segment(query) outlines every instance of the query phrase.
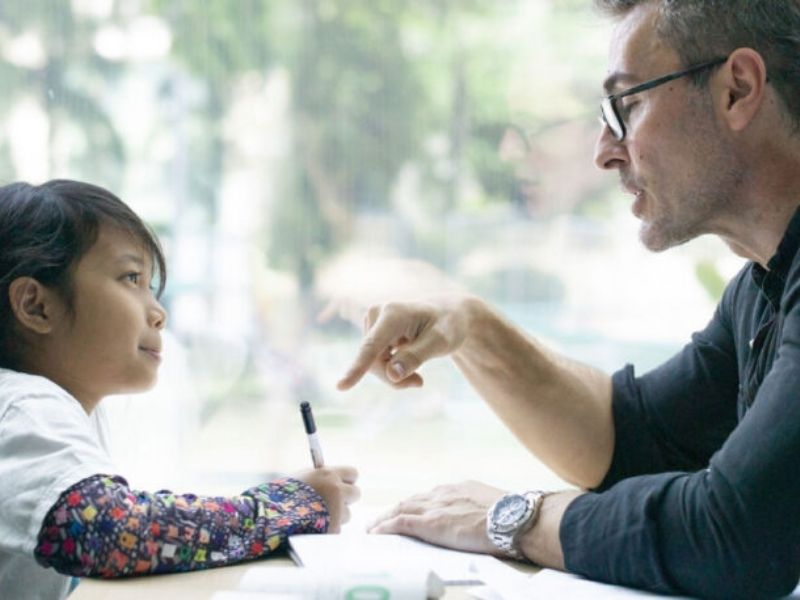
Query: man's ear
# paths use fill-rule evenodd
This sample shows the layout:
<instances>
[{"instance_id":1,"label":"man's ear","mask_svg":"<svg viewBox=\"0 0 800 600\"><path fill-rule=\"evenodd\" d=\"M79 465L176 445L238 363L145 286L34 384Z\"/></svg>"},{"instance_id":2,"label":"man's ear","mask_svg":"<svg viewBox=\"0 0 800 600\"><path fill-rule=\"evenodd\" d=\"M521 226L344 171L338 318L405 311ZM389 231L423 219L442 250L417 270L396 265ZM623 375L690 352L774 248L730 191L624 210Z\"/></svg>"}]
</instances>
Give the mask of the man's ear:
<instances>
[{"instance_id":1,"label":"man's ear","mask_svg":"<svg viewBox=\"0 0 800 600\"><path fill-rule=\"evenodd\" d=\"M722 101L723 116L731 130L736 132L743 131L754 119L765 100L767 77L767 71L765 63L761 55L756 51L750 48L738 48L729 55L722 83L725 92Z\"/></svg>"},{"instance_id":2,"label":"man's ear","mask_svg":"<svg viewBox=\"0 0 800 600\"><path fill-rule=\"evenodd\" d=\"M22 329L43 335L48 334L53 330L55 323L53 318L57 309L57 298L53 291L31 277L20 277L11 282L9 289L9 298L11 309Z\"/></svg>"}]
</instances>

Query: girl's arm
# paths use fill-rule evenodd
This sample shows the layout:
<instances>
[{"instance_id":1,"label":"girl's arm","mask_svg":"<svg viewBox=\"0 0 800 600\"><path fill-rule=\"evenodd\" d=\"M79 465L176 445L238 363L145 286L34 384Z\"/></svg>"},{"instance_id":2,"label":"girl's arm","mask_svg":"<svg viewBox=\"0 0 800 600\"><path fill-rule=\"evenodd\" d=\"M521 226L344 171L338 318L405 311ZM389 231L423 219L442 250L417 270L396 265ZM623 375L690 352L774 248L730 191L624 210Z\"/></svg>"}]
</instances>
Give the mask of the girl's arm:
<instances>
[{"instance_id":1,"label":"girl's arm","mask_svg":"<svg viewBox=\"0 0 800 600\"><path fill-rule=\"evenodd\" d=\"M311 487L297 479L285 478L251 488L236 497L199 497L191 494L177 495L167 491L152 493L131 490L123 477L96 475L81 481L64 492L48 513L39 534L34 556L40 564L68 575L111 578L138 574L186 571L219 566L264 556L281 547L289 535L300 533L325 533L329 524L328 511L320 495Z\"/></svg>"}]
</instances>

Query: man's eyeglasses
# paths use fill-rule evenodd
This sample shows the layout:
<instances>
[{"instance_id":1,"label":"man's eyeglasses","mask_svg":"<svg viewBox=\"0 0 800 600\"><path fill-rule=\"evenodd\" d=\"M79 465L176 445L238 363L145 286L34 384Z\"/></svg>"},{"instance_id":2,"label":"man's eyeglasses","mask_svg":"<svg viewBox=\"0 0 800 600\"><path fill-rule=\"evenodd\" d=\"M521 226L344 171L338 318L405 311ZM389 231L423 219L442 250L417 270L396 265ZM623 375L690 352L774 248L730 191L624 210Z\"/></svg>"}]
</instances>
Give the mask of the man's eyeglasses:
<instances>
[{"instance_id":1,"label":"man's eyeglasses","mask_svg":"<svg viewBox=\"0 0 800 600\"><path fill-rule=\"evenodd\" d=\"M601 102L601 120L607 126L618 141L623 141L626 135L626 127L617 103L622 98L654 88L668 82L702 70L718 66L726 61L728 57L720 57L712 60L691 66L686 69L656 78L604 98Z\"/></svg>"}]
</instances>

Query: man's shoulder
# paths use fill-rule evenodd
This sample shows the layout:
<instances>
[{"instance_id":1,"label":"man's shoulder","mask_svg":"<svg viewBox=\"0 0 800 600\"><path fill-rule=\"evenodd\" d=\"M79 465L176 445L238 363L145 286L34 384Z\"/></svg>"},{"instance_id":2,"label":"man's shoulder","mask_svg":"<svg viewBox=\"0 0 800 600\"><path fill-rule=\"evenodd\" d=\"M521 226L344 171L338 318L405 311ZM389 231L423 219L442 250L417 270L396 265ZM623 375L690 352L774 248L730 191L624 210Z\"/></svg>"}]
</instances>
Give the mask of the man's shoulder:
<instances>
[{"instance_id":1,"label":"man's shoulder","mask_svg":"<svg viewBox=\"0 0 800 600\"><path fill-rule=\"evenodd\" d=\"M789 266L787 273L787 282L795 282L800 281L800 249L793 257Z\"/></svg>"},{"instance_id":2,"label":"man's shoulder","mask_svg":"<svg viewBox=\"0 0 800 600\"><path fill-rule=\"evenodd\" d=\"M748 261L727 284L723 293L723 303L727 301L735 304L737 300L745 298L752 298L758 294L758 287L754 278L754 270L758 268L756 264Z\"/></svg>"},{"instance_id":3,"label":"man's shoulder","mask_svg":"<svg viewBox=\"0 0 800 600\"><path fill-rule=\"evenodd\" d=\"M787 312L800 303L800 250L793 257L785 274L785 280L781 302L782 309Z\"/></svg>"}]
</instances>

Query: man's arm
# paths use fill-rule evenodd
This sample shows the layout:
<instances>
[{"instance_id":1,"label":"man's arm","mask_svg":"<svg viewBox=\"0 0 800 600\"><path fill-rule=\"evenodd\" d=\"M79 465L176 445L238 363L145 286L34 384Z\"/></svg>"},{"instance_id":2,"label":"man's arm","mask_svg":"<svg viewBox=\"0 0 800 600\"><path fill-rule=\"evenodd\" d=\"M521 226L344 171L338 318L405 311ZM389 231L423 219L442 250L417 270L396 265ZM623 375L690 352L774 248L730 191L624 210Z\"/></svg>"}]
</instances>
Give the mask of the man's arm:
<instances>
[{"instance_id":1,"label":"man's arm","mask_svg":"<svg viewBox=\"0 0 800 600\"><path fill-rule=\"evenodd\" d=\"M610 465L614 443L614 427L611 408L611 380L609 376L596 369L558 355L528 337L480 300L471 299L464 304L469 313L470 332L453 356L456 364L487 403L521 442L538 458L562 478L582 488L594 487L601 482Z\"/></svg>"},{"instance_id":2,"label":"man's arm","mask_svg":"<svg viewBox=\"0 0 800 600\"><path fill-rule=\"evenodd\" d=\"M795 506L800 495L800 478L791 476L800 460L800 379L796 365L800 363L800 307L787 314L779 356L746 417L736 426L737 360L734 338L749 339L747 330L735 334L729 316L746 272L728 290L712 322L678 356L643 377L635 378L630 367L613 376L613 407L615 426L614 459L599 493L564 492L545 498L539 523L521 539L521 549L534 563L573 571L594 579L659 591L725 598L771 597L791 590L800 575L800 520ZM495 553L485 533L485 511L504 491L471 484L442 487L404 502L377 522L374 531L404 533L451 547Z\"/></svg>"},{"instance_id":3,"label":"man's arm","mask_svg":"<svg viewBox=\"0 0 800 600\"><path fill-rule=\"evenodd\" d=\"M397 388L422 385L423 381L416 369L432 357L452 355L457 365L485 400L528 449L564 479L584 488L597 485L604 477L610 463L614 444L610 378L600 371L560 357L529 338L482 301L474 297L448 296L426 303L389 304L371 308L365 320L366 334L356 360L339 384L340 389L349 389L369 370Z\"/></svg>"},{"instance_id":4,"label":"man's arm","mask_svg":"<svg viewBox=\"0 0 800 600\"><path fill-rule=\"evenodd\" d=\"M561 524L564 514L573 500L584 493L576 491L565 491L547 496L543 499L536 525L519 538L519 547L524 556L539 566L562 570L566 570L563 550L560 538L560 532Z\"/></svg>"}]
</instances>

